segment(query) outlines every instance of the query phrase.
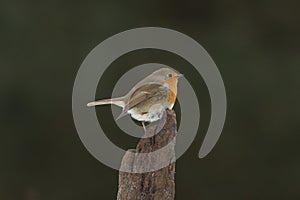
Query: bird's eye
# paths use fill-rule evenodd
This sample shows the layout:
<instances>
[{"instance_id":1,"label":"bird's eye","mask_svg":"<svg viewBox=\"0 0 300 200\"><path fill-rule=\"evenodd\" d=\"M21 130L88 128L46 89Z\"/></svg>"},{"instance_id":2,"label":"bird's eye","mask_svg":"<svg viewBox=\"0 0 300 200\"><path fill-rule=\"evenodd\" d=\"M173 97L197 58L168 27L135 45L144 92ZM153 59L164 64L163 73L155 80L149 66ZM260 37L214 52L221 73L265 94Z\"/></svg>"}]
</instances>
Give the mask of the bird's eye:
<instances>
[{"instance_id":1,"label":"bird's eye","mask_svg":"<svg viewBox=\"0 0 300 200\"><path fill-rule=\"evenodd\" d=\"M168 74L168 77L171 78L172 76L172 74Z\"/></svg>"}]
</instances>

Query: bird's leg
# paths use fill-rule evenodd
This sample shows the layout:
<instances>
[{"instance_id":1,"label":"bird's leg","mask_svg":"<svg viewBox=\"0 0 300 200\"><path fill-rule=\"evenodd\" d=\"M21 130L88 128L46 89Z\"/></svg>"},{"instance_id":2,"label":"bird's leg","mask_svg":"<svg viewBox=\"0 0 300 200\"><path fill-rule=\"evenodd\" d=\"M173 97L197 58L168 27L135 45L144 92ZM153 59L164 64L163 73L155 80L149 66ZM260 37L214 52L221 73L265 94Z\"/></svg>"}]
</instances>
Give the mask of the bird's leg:
<instances>
[{"instance_id":1,"label":"bird's leg","mask_svg":"<svg viewBox=\"0 0 300 200\"><path fill-rule=\"evenodd\" d=\"M145 133L146 133L146 129L144 121L141 122Z\"/></svg>"}]
</instances>

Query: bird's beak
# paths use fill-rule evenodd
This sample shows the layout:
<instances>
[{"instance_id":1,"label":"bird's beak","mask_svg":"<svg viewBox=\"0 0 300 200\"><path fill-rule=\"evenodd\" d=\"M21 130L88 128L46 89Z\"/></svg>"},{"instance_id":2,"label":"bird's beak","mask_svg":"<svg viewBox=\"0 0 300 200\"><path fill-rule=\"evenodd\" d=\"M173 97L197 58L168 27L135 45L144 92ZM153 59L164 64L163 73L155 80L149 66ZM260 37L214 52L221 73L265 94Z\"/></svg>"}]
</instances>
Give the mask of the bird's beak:
<instances>
[{"instance_id":1,"label":"bird's beak","mask_svg":"<svg viewBox=\"0 0 300 200\"><path fill-rule=\"evenodd\" d=\"M184 76L183 74L177 74L177 77L178 79Z\"/></svg>"}]
</instances>

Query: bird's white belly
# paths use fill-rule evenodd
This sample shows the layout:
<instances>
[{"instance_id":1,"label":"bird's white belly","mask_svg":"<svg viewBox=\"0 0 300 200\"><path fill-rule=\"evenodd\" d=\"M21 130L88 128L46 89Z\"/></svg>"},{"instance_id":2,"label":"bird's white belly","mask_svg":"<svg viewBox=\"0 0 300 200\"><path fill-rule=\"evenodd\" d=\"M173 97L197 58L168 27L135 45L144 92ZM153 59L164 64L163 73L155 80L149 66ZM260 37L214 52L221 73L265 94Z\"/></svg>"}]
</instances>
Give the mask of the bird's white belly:
<instances>
[{"instance_id":1,"label":"bird's white belly","mask_svg":"<svg viewBox=\"0 0 300 200\"><path fill-rule=\"evenodd\" d=\"M159 104L156 104L152 106L151 107L147 113L143 114L138 114L134 108L128 111L129 114L131 114L131 117L139 121L153 122L161 119L162 118L165 111L165 107L164 106Z\"/></svg>"}]
</instances>

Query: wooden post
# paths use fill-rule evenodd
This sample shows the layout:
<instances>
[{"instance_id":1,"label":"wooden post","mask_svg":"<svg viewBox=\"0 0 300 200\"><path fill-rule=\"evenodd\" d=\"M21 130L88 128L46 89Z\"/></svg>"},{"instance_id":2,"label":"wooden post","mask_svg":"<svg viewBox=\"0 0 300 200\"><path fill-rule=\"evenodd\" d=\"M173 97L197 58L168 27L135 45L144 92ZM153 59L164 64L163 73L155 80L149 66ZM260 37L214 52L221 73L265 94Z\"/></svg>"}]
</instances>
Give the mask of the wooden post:
<instances>
[{"instance_id":1,"label":"wooden post","mask_svg":"<svg viewBox=\"0 0 300 200\"><path fill-rule=\"evenodd\" d=\"M142 138L135 149L128 150L124 156L121 165L122 171L119 172L119 187L117 200L173 200L175 196L175 184L174 180L175 170L175 150L176 124L176 116L174 111L167 110L166 122L159 127L160 124L155 125L147 128L147 135L151 134L153 136L146 138ZM168 145L166 150L160 152L157 156L146 159L137 157L137 154L153 152L166 146ZM133 173L136 171L149 171L149 169L155 169L155 166L163 161L169 163L167 166L158 170L144 173Z\"/></svg>"}]
</instances>

